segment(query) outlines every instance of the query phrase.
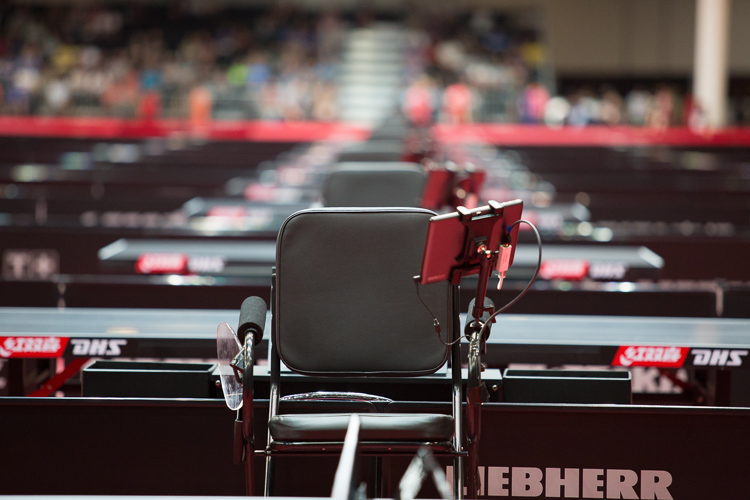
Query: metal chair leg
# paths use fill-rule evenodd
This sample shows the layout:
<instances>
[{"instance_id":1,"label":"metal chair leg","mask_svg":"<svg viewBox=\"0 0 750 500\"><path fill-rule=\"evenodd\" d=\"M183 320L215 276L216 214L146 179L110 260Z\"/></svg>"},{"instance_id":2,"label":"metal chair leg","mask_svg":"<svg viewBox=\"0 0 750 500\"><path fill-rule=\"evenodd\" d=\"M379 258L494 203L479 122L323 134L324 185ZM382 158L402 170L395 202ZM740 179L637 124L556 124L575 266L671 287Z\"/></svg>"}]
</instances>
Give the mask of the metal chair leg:
<instances>
[{"instance_id":1,"label":"metal chair leg","mask_svg":"<svg viewBox=\"0 0 750 500\"><path fill-rule=\"evenodd\" d=\"M454 497L457 500L464 500L464 469L465 465L463 457L458 457L454 458L453 473Z\"/></svg>"},{"instance_id":2,"label":"metal chair leg","mask_svg":"<svg viewBox=\"0 0 750 500\"><path fill-rule=\"evenodd\" d=\"M266 457L265 472L264 496L269 497L272 493L273 471L274 465L274 461L272 457L268 456Z\"/></svg>"},{"instance_id":3,"label":"metal chair leg","mask_svg":"<svg viewBox=\"0 0 750 500\"><path fill-rule=\"evenodd\" d=\"M466 474L467 498L477 499L479 487L478 478L478 456L481 425L481 406L484 401L483 386L481 380L481 340L477 331L470 340L467 391L467 416L466 421L467 429L466 436L468 453Z\"/></svg>"},{"instance_id":4,"label":"metal chair leg","mask_svg":"<svg viewBox=\"0 0 750 500\"><path fill-rule=\"evenodd\" d=\"M254 452L253 447L251 443L247 443L245 449L245 459L246 493L247 496L255 496L255 475L254 456Z\"/></svg>"}]
</instances>

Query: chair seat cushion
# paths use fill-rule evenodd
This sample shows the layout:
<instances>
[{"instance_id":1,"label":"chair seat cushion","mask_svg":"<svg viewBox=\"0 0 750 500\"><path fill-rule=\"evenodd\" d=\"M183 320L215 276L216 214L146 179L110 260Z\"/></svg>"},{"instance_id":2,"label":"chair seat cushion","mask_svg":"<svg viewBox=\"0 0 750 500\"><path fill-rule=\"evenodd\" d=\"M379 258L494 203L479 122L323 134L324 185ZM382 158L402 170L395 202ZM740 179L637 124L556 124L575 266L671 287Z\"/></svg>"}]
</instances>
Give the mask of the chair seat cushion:
<instances>
[{"instance_id":1,"label":"chair seat cushion","mask_svg":"<svg viewBox=\"0 0 750 500\"><path fill-rule=\"evenodd\" d=\"M444 442L452 438L454 430L454 420L450 415L424 413L416 414L358 414L361 422L359 435L360 441L411 441ZM287 414L273 417L268 422L269 431L275 441L342 441L345 437L349 422L350 414Z\"/></svg>"}]
</instances>

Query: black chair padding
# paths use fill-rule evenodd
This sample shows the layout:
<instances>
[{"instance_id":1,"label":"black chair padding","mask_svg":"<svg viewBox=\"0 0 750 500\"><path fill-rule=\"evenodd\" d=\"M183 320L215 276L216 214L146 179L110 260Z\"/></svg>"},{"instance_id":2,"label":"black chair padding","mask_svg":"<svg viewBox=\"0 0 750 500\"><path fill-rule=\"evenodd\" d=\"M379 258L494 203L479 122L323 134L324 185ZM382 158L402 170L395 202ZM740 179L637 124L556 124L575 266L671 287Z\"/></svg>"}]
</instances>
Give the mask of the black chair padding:
<instances>
[{"instance_id":1,"label":"black chair padding","mask_svg":"<svg viewBox=\"0 0 750 500\"><path fill-rule=\"evenodd\" d=\"M444 343L452 338L452 297L450 283L444 282L420 287L420 295L441 324L442 343L435 330L432 316L420 301L412 277L420 273L428 224L433 212L421 209L310 209L293 214L282 226L277 241L274 341L280 357L291 370L308 375L344 376L415 376L433 373L446 362L449 350Z\"/></svg>"},{"instance_id":2,"label":"black chair padding","mask_svg":"<svg viewBox=\"0 0 750 500\"><path fill-rule=\"evenodd\" d=\"M407 441L446 442L452 438L454 430L454 421L451 416L440 414L392 414L376 413L374 414L359 414L361 426L359 433L359 441ZM272 417L267 424L273 439L280 442L335 441L342 441L345 437L351 414L289 414Z\"/></svg>"},{"instance_id":3,"label":"black chair padding","mask_svg":"<svg viewBox=\"0 0 750 500\"><path fill-rule=\"evenodd\" d=\"M404 157L404 138L400 137L396 139L384 139L372 140L353 144L344 149L337 156L338 163L349 162L398 162Z\"/></svg>"},{"instance_id":4,"label":"black chair padding","mask_svg":"<svg viewBox=\"0 0 750 500\"><path fill-rule=\"evenodd\" d=\"M419 207L427 176L422 166L416 163L396 162L352 162L336 164L325 178L323 188L323 202L326 207Z\"/></svg>"}]
</instances>

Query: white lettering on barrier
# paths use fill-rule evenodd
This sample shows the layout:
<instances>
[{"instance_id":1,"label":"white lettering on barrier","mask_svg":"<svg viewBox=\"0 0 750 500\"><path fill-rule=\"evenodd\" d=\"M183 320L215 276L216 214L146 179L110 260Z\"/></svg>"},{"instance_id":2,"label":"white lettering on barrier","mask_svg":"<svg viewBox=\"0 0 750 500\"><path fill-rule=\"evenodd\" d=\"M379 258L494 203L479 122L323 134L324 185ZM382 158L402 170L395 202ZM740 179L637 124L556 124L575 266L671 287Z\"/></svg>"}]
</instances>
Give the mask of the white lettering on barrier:
<instances>
[{"instance_id":1,"label":"white lettering on barrier","mask_svg":"<svg viewBox=\"0 0 750 500\"><path fill-rule=\"evenodd\" d=\"M583 469L583 477L582 481L583 485L583 494L582 498L603 498L603 493L601 489L603 485L603 480L599 478L603 476L604 469Z\"/></svg>"},{"instance_id":2,"label":"white lettering on barrier","mask_svg":"<svg viewBox=\"0 0 750 500\"><path fill-rule=\"evenodd\" d=\"M694 355L693 362L693 366L718 366L737 367L741 366L743 361L742 357L748 355L748 350L709 349L699 349L695 348L690 352Z\"/></svg>"},{"instance_id":3,"label":"white lettering on barrier","mask_svg":"<svg viewBox=\"0 0 750 500\"><path fill-rule=\"evenodd\" d=\"M127 340L123 339L70 339L73 346L72 354L76 356L118 356L122 354L121 347L127 344Z\"/></svg>"},{"instance_id":4,"label":"white lettering on barrier","mask_svg":"<svg viewBox=\"0 0 750 500\"><path fill-rule=\"evenodd\" d=\"M548 497L557 498L561 497L561 488L564 493L564 498L576 498L580 489L579 483L579 473L578 469L570 468L565 468L562 476L560 468L547 468L545 472L546 473L545 484L545 488Z\"/></svg>"},{"instance_id":5,"label":"white lettering on barrier","mask_svg":"<svg viewBox=\"0 0 750 500\"><path fill-rule=\"evenodd\" d=\"M541 469L526 467L513 467L511 474L511 490L513 496L528 497L539 497L543 492L543 488L542 484L543 474Z\"/></svg>"},{"instance_id":6,"label":"white lettering on barrier","mask_svg":"<svg viewBox=\"0 0 750 500\"><path fill-rule=\"evenodd\" d=\"M508 496L509 494L508 486L510 481L509 476L510 467L489 467L487 478L487 492L488 496Z\"/></svg>"},{"instance_id":7,"label":"white lettering on barrier","mask_svg":"<svg viewBox=\"0 0 750 500\"><path fill-rule=\"evenodd\" d=\"M634 488L638 481L638 475L635 471L629 470L609 469L607 472L606 488L607 498L640 499Z\"/></svg>"},{"instance_id":8,"label":"white lettering on barrier","mask_svg":"<svg viewBox=\"0 0 750 500\"><path fill-rule=\"evenodd\" d=\"M522 497L606 499L673 500L669 489L672 483L672 475L666 470L644 470L640 471L625 469L561 468L510 467L491 466L479 467L480 483L479 496L498 497ZM452 484L453 466L448 466L446 474L448 481Z\"/></svg>"},{"instance_id":9,"label":"white lettering on barrier","mask_svg":"<svg viewBox=\"0 0 750 500\"><path fill-rule=\"evenodd\" d=\"M641 500L672 500L672 497L667 488L672 484L672 477L670 473L666 471L650 470L643 470L641 473Z\"/></svg>"}]
</instances>

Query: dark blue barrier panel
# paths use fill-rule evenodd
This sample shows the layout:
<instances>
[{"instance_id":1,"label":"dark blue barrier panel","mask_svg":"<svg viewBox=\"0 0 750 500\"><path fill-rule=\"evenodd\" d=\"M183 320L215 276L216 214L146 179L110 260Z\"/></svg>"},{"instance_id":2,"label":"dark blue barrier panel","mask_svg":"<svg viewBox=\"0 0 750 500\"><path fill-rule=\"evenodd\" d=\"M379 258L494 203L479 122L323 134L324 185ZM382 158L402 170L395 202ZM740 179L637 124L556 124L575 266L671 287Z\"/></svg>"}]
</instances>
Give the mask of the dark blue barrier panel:
<instances>
[{"instance_id":1,"label":"dark blue barrier panel","mask_svg":"<svg viewBox=\"0 0 750 500\"><path fill-rule=\"evenodd\" d=\"M618 498L698 500L747 498L745 481L746 461L741 459L750 445L750 409L669 407L556 405L520 405L491 403L484 406L480 452L481 498ZM0 455L4 494L193 495L223 496L244 494L243 468L232 463L232 437L234 413L217 400L22 399L1 398ZM276 494L288 496L329 496L337 460L299 457L278 463ZM262 400L255 411L258 446L263 446L267 405ZM401 403L402 410L428 409L426 404ZM404 473L399 460L392 470L396 481Z\"/></svg>"},{"instance_id":2,"label":"dark blue barrier panel","mask_svg":"<svg viewBox=\"0 0 750 500\"><path fill-rule=\"evenodd\" d=\"M626 407L526 407L499 406L488 408L483 414L482 443L479 463L483 465L483 496L517 498L537 497L675 499L746 498L746 461L742 459L750 445L750 409L732 410L706 408Z\"/></svg>"},{"instance_id":3,"label":"dark blue barrier panel","mask_svg":"<svg viewBox=\"0 0 750 500\"><path fill-rule=\"evenodd\" d=\"M750 285L746 284L739 284L735 285L729 285L724 288L723 293L723 305L722 316L729 318L750 318Z\"/></svg>"}]
</instances>

